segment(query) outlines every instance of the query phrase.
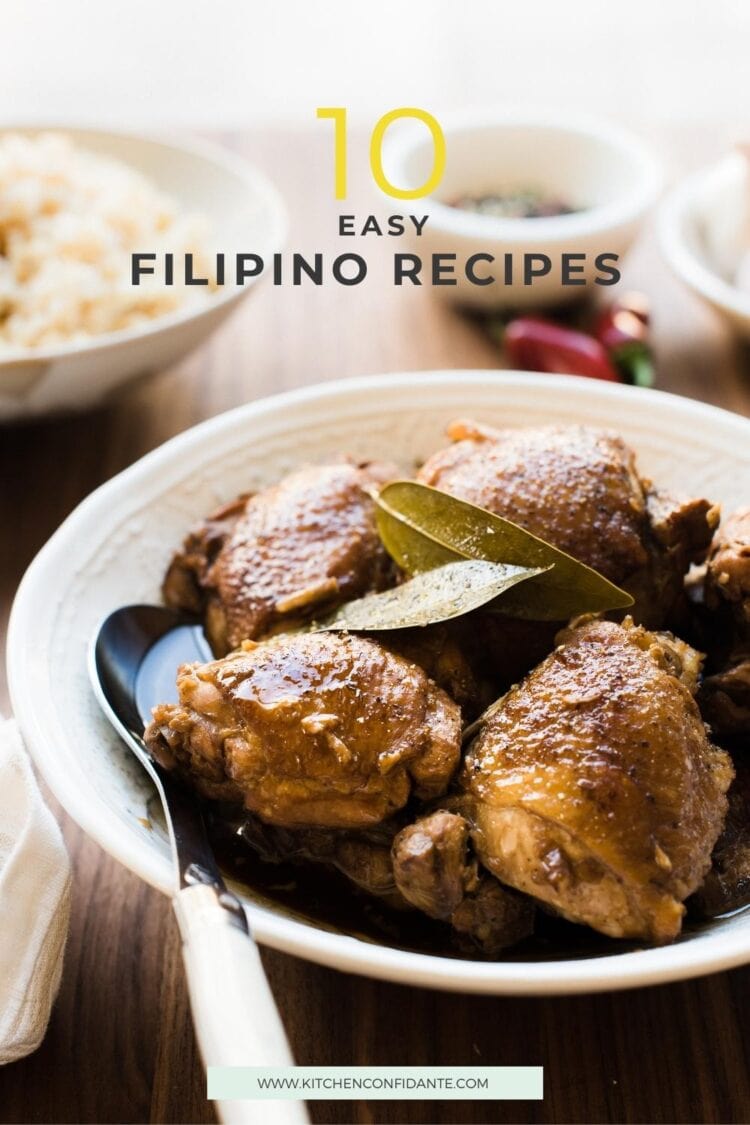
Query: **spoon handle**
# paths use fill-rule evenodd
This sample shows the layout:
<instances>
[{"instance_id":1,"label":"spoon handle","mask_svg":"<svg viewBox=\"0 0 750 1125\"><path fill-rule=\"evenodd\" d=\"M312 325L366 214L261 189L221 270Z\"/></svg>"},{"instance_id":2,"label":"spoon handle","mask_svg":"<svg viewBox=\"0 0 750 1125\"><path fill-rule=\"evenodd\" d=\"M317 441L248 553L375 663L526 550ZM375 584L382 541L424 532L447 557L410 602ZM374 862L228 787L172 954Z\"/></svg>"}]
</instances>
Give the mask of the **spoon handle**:
<instances>
[{"instance_id":1,"label":"spoon handle","mask_svg":"<svg viewBox=\"0 0 750 1125\"><path fill-rule=\"evenodd\" d=\"M273 1067L294 1065L284 1029L254 940L219 902L216 891L209 885L197 885L179 890L173 900L183 942L183 954L196 1032L205 1066L250 1066ZM267 1122L277 1125L302 1125L309 1120L303 1101L246 1101L232 1100L218 1103L220 1118L227 1125L260 1125Z\"/></svg>"}]
</instances>

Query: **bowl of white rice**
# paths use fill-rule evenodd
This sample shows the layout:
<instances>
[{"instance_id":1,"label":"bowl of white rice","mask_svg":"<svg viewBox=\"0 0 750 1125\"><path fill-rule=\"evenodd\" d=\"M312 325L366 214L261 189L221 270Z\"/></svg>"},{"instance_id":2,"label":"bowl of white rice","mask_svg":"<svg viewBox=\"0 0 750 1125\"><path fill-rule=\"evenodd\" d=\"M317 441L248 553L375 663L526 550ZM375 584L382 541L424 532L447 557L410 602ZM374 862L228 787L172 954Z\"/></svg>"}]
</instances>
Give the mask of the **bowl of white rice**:
<instances>
[{"instance_id":1,"label":"bowl of white rice","mask_svg":"<svg viewBox=\"0 0 750 1125\"><path fill-rule=\"evenodd\" d=\"M127 381L172 365L203 341L253 288L257 276L218 284L217 255L232 261L238 252L257 254L263 261L282 248L287 218L280 196L266 178L245 161L217 147L200 142L178 143L145 136L77 129L0 130L0 422L92 407L110 396ZM133 270L134 254L142 264L135 281Z\"/></svg>"}]
</instances>

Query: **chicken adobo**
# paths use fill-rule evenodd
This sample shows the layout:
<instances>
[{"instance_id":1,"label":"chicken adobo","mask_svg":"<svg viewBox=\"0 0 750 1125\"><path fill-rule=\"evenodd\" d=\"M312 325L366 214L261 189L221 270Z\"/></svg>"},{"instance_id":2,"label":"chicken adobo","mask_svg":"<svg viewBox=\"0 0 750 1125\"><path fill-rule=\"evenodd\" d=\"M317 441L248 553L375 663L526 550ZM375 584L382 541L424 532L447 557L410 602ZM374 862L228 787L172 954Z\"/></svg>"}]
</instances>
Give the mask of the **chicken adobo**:
<instances>
[{"instance_id":1,"label":"chicken adobo","mask_svg":"<svg viewBox=\"0 0 750 1125\"><path fill-rule=\"evenodd\" d=\"M673 939L680 930L684 899L700 885L710 865L711 852L723 825L732 770L729 755L711 744L692 693L696 688L698 656L683 643L632 625L595 620L563 632L556 650L504 698L488 719L466 757L461 777L475 847L484 866L503 882L542 901L573 922L582 922L608 935L661 942Z\"/></svg>"},{"instance_id":2,"label":"chicken adobo","mask_svg":"<svg viewBox=\"0 0 750 1125\"><path fill-rule=\"evenodd\" d=\"M337 621L348 604L399 597L418 570L394 550L381 528L379 490L399 474L387 465L343 459L298 469L270 488L230 503L194 529L174 558L163 583L166 601L200 618L217 659L178 670L178 702L157 707L145 738L153 755L197 790L234 849L272 869L293 873L284 885L331 885L337 898L359 904L355 933L375 916L381 939L404 943L415 926L433 949L490 959L515 946L533 956L535 937L553 922L560 941L585 927L609 938L660 944L676 939L685 920L735 909L750 901L750 812L746 771L732 767L733 738L750 730L750 508L719 525L719 508L704 498L676 499L639 474L634 453L619 435L580 426L503 430L458 421L448 431L453 444L429 457L414 479L507 521L570 555L619 587L620 599L559 622L558 601L546 615L508 611L525 595L520 584L503 612L503 594L465 613L453 605L406 629L375 618L356 633Z\"/></svg>"},{"instance_id":3,"label":"chicken adobo","mask_svg":"<svg viewBox=\"0 0 750 1125\"><path fill-rule=\"evenodd\" d=\"M394 475L389 466L343 460L329 464L304 468L288 475L277 485L224 507L192 532L170 566L164 585L164 598L172 607L204 613L206 632L215 654L222 656L245 640L288 629L316 612L386 585L392 567L377 535L374 506L366 488Z\"/></svg>"},{"instance_id":4,"label":"chicken adobo","mask_svg":"<svg viewBox=\"0 0 750 1125\"><path fill-rule=\"evenodd\" d=\"M461 722L459 707L417 667L372 641L356 635L294 634L278 636L263 642L245 642L239 651L211 664L183 666L178 675L179 703L157 707L145 741L162 765L180 767L207 797L240 802L267 822L287 826L364 827L381 821L405 805L412 791L424 801L444 794L460 760Z\"/></svg>"},{"instance_id":5,"label":"chicken adobo","mask_svg":"<svg viewBox=\"0 0 750 1125\"><path fill-rule=\"evenodd\" d=\"M706 500L679 500L657 490L637 473L635 454L618 434L580 426L539 428L501 431L462 420L447 429L455 444L431 457L420 470L417 479L511 520L577 558L636 596L636 615L643 624L661 626L682 594L682 580L690 562L703 560L718 520L718 510Z\"/></svg>"}]
</instances>

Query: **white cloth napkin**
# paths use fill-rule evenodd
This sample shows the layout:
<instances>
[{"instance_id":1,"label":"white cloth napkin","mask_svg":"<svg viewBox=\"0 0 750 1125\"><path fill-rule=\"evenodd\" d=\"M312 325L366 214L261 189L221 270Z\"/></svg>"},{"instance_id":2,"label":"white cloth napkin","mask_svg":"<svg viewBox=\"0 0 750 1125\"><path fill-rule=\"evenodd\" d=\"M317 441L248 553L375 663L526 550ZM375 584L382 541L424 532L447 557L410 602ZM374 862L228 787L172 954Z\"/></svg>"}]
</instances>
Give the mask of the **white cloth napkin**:
<instances>
[{"instance_id":1,"label":"white cloth napkin","mask_svg":"<svg viewBox=\"0 0 750 1125\"><path fill-rule=\"evenodd\" d=\"M59 827L44 803L15 721L0 718L0 1064L11 1062L34 1051L43 1039L60 981L70 910L71 878L70 865Z\"/></svg>"}]
</instances>

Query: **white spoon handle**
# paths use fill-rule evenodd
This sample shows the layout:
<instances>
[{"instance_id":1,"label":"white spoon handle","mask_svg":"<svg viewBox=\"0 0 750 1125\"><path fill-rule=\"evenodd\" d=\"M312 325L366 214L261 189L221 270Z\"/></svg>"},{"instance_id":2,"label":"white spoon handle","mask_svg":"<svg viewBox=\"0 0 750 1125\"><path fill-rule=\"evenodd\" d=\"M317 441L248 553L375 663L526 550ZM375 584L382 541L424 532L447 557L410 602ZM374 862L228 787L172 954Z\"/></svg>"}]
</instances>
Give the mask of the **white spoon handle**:
<instances>
[{"instance_id":1,"label":"white spoon handle","mask_svg":"<svg viewBox=\"0 0 750 1125\"><path fill-rule=\"evenodd\" d=\"M294 1066L284 1029L254 939L238 926L232 915L219 904L214 890L204 884L179 890L173 900L183 942L183 953L195 1029L205 1066ZM238 1101L217 1102L220 1119L227 1125L260 1125L267 1122L277 1125L301 1125L309 1120L303 1101Z\"/></svg>"}]
</instances>

